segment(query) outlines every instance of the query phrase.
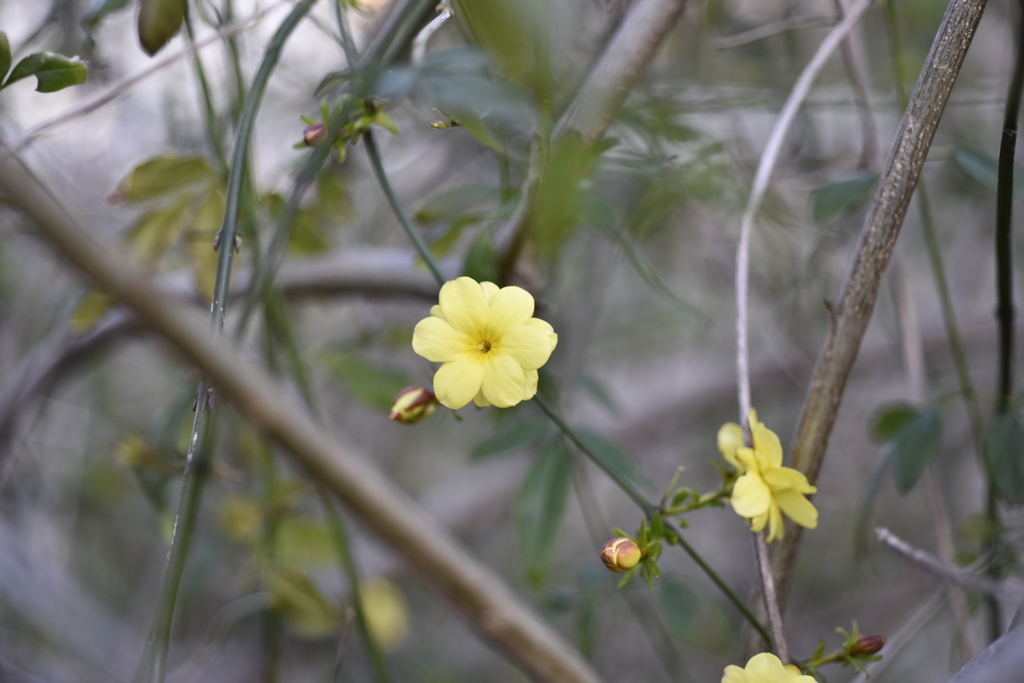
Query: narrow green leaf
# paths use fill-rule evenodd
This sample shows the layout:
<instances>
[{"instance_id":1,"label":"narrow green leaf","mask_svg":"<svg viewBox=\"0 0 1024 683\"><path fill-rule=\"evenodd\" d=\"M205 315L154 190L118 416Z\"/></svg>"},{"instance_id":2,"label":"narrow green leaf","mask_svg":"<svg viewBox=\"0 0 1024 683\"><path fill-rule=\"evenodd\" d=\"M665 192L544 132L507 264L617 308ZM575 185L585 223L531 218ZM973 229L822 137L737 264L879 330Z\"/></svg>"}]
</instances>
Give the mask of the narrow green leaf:
<instances>
[{"instance_id":1,"label":"narrow green leaf","mask_svg":"<svg viewBox=\"0 0 1024 683\"><path fill-rule=\"evenodd\" d=\"M938 453L941 442L941 422L935 410L925 409L912 418L903 422L892 435L884 447L892 450L894 471L898 490L904 494L911 490L920 477L929 461Z\"/></svg>"},{"instance_id":2,"label":"narrow green leaf","mask_svg":"<svg viewBox=\"0 0 1024 683\"><path fill-rule=\"evenodd\" d=\"M842 214L860 208L870 199L879 175L872 173L858 173L858 174L818 189L814 194L812 215L814 220L819 223L825 223Z\"/></svg>"},{"instance_id":3,"label":"narrow green leaf","mask_svg":"<svg viewBox=\"0 0 1024 683\"><path fill-rule=\"evenodd\" d=\"M37 91L45 93L55 92L73 85L84 83L87 77L87 65L77 57L71 58L58 54L45 52L32 54L19 61L12 71L4 87L22 79L32 76L37 78Z\"/></svg>"},{"instance_id":4,"label":"narrow green leaf","mask_svg":"<svg viewBox=\"0 0 1024 683\"><path fill-rule=\"evenodd\" d=\"M871 435L876 442L882 443L895 433L904 423L918 415L918 409L911 404L900 402L882 406L876 410L872 418L871 427Z\"/></svg>"},{"instance_id":5,"label":"narrow green leaf","mask_svg":"<svg viewBox=\"0 0 1024 683\"><path fill-rule=\"evenodd\" d=\"M298 571L285 571L281 572L266 572L266 590L269 595L271 608L282 616L297 635L309 637L320 637L334 631L340 623L340 612L339 607L328 602L305 573Z\"/></svg>"},{"instance_id":6,"label":"narrow green leaf","mask_svg":"<svg viewBox=\"0 0 1024 683\"><path fill-rule=\"evenodd\" d=\"M1024 504L1024 427L1019 416L1015 411L1007 411L999 414L993 421L987 433L984 448L984 454L990 477L1002 499L1011 504Z\"/></svg>"},{"instance_id":7,"label":"narrow green leaf","mask_svg":"<svg viewBox=\"0 0 1024 683\"><path fill-rule=\"evenodd\" d=\"M615 400L603 384L593 377L588 375L581 375L576 378L577 384L611 415L615 416L619 415L620 410Z\"/></svg>"},{"instance_id":8,"label":"narrow green leaf","mask_svg":"<svg viewBox=\"0 0 1024 683\"><path fill-rule=\"evenodd\" d=\"M994 156L982 152L960 148L954 148L952 158L957 168L967 177L983 187L995 192L998 184L998 159ZM1014 172L1013 193L1018 199L1024 199L1024 169L1017 165Z\"/></svg>"},{"instance_id":9,"label":"narrow green leaf","mask_svg":"<svg viewBox=\"0 0 1024 683\"><path fill-rule=\"evenodd\" d=\"M213 179L216 175L204 159L199 157L161 156L146 160L133 169L110 195L110 201L119 202L142 202L161 197L198 182Z\"/></svg>"},{"instance_id":10,"label":"narrow green leaf","mask_svg":"<svg viewBox=\"0 0 1024 683\"><path fill-rule=\"evenodd\" d=\"M168 249L183 233L186 223L185 219L189 211L193 198L188 195L183 195L170 204L152 209L141 216L124 238L124 242L130 246L132 251L141 262L151 265L155 264ZM212 241L208 248L212 252Z\"/></svg>"},{"instance_id":11,"label":"narrow green leaf","mask_svg":"<svg viewBox=\"0 0 1024 683\"><path fill-rule=\"evenodd\" d=\"M401 372L374 362L367 361L348 353L332 353L325 358L329 369L342 380L358 399L375 408L388 409L393 405L395 395L403 388L410 384L408 378Z\"/></svg>"},{"instance_id":12,"label":"narrow green leaf","mask_svg":"<svg viewBox=\"0 0 1024 683\"><path fill-rule=\"evenodd\" d=\"M471 458L476 460L520 449L538 441L551 432L551 422L545 419L532 419L523 421L514 421L504 425L476 446L471 454Z\"/></svg>"},{"instance_id":13,"label":"narrow green leaf","mask_svg":"<svg viewBox=\"0 0 1024 683\"><path fill-rule=\"evenodd\" d=\"M609 469L635 483L646 483L644 479L640 476L633 460L629 455L605 437L587 428L577 428L576 431L580 438L588 447L596 459Z\"/></svg>"},{"instance_id":14,"label":"narrow green leaf","mask_svg":"<svg viewBox=\"0 0 1024 683\"><path fill-rule=\"evenodd\" d=\"M140 7L137 28L139 40L144 50L148 55L153 56L179 31L184 19L185 4L184 0L140 0Z\"/></svg>"},{"instance_id":15,"label":"narrow green leaf","mask_svg":"<svg viewBox=\"0 0 1024 683\"><path fill-rule=\"evenodd\" d=\"M12 54L8 38L4 32L0 32L0 83L2 83L11 66L12 60Z\"/></svg>"},{"instance_id":16,"label":"narrow green leaf","mask_svg":"<svg viewBox=\"0 0 1024 683\"><path fill-rule=\"evenodd\" d=\"M478 235L467 253L463 268L463 274L479 282L497 282L499 275L499 267L498 258L490 231L485 227Z\"/></svg>"},{"instance_id":17,"label":"narrow green leaf","mask_svg":"<svg viewBox=\"0 0 1024 683\"><path fill-rule=\"evenodd\" d=\"M571 458L563 439L556 439L536 462L527 475L515 504L513 518L528 578L535 585L542 583L564 511L570 484Z\"/></svg>"},{"instance_id":18,"label":"narrow green leaf","mask_svg":"<svg viewBox=\"0 0 1024 683\"><path fill-rule=\"evenodd\" d=\"M330 532L326 526L313 520L301 517L289 516L282 520L278 525L275 536L275 560L285 566L304 568L329 565L337 560L337 551Z\"/></svg>"}]
</instances>

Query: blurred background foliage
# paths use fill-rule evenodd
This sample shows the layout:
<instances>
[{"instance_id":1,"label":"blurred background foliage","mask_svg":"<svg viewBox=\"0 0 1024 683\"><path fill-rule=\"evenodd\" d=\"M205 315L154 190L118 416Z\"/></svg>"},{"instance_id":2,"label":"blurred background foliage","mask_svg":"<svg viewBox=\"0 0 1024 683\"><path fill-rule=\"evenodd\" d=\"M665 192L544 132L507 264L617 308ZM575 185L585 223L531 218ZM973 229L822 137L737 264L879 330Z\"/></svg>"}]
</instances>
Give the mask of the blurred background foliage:
<instances>
[{"instance_id":1,"label":"blurred background foliage","mask_svg":"<svg viewBox=\"0 0 1024 683\"><path fill-rule=\"evenodd\" d=\"M244 353L278 373L295 400L305 395L333 435L356 445L569 637L607 680L716 680L736 656L741 617L685 555L669 548L652 594L636 581L620 592L595 553L614 527L635 528L641 515L618 488L570 447L534 405L439 412L413 427L388 421L388 408L402 386L430 383L432 368L410 350L411 330L432 304L431 282L374 178L361 141L332 152L295 209L282 262L262 263L310 150L292 148L309 121L326 123L335 107L353 107L352 126L374 126L389 179L447 276L465 275L528 288L561 340L540 382L602 459L656 500L680 466L683 484L702 490L717 486L715 433L735 412L733 260L739 217L766 134L792 84L836 16L833 0L693 0L600 144L590 149L571 137L545 142L631 3L627 0L459 0L417 64L408 45L356 75L374 105L336 98L350 83L331 4L319 2L286 44L256 120L240 233L236 257L227 329ZM59 263L28 222L0 208L0 678L16 681L130 681L155 607L192 420L196 375ZM90 65L87 83L44 97L29 78L0 91L0 133L21 151L95 238L121 243L170 290L206 310L212 291L230 155L242 99L288 2L204 0L189 3L188 22L151 13L175 3L119 0L6 0L0 19L16 56L37 49L82 56ZM924 396L916 396L903 365L896 291L883 291L843 403L815 500L822 524L806 537L786 615L793 655L803 657L854 617L865 633L896 633L942 586L871 544L855 545L855 527L882 524L925 549L935 546L934 518L917 479L932 462L949 511L959 562L970 563L993 530L984 517L985 480L973 450L916 211L912 208L896 251L920 326L927 370ZM228 405L215 414L213 461L176 610L169 669L170 681L329 680L343 643L339 680L370 680L367 652L351 630L352 601L315 488ZM840 285L899 113L884 3L879 2L821 77L787 141L753 239L751 313L754 406L787 443ZM953 299L984 414L994 410L997 372L992 229L1000 114L1012 64L1012 7L992 0L924 168ZM417 575L353 524L354 557L365 578L364 607L395 681L519 681L523 676L480 641ZM954 613L944 606L931 611L874 680L935 681L962 665L966 651ZM755 585L747 532L731 512L699 511L684 535L742 597ZM895 0L904 82L915 81L944 9L928 0ZM1013 467L1024 430L1000 421L993 467L1006 464L1004 499L1024 501L1024 479ZM386 0L364 0L344 9L358 50L365 51L388 9ZM248 329L237 323L247 283L268 267L278 282ZM727 47L718 42L768 23L819 16L821 24ZM1020 572L1014 547L1024 532L1019 511L1004 509L1005 572ZM540 178L525 234L504 232L526 186ZM187 54L128 88L125 81L192 43L200 44L203 80ZM113 90L119 96L54 128L36 128ZM866 82L865 111L851 86L851 69ZM983 617L972 601L967 626L981 638ZM227 26L231 37L203 42Z\"/></svg>"}]
</instances>

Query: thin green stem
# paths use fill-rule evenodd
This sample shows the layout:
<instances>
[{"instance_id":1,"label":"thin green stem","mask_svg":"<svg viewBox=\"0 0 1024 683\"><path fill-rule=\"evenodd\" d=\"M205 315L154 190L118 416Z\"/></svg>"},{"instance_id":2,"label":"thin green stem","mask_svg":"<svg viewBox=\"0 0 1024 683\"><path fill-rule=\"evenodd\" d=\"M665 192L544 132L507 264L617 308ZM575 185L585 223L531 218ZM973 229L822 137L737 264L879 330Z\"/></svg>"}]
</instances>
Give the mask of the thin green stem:
<instances>
[{"instance_id":1,"label":"thin green stem","mask_svg":"<svg viewBox=\"0 0 1024 683\"><path fill-rule=\"evenodd\" d=\"M160 683L164 680L171 625L178 590L198 512L198 504L212 452L210 433L212 396L210 385L205 378L199 384L196 401L196 412L175 517L174 529L153 623L139 667L134 678L134 683ZM302 0L294 8L275 33L242 109L228 181L225 216L221 231L222 247L219 251L211 315L211 327L218 336L223 330L227 296L246 160L253 124L269 77L277 62L284 43L302 18L311 8L316 0Z\"/></svg>"},{"instance_id":2,"label":"thin green stem","mask_svg":"<svg viewBox=\"0 0 1024 683\"><path fill-rule=\"evenodd\" d=\"M983 457L984 429L982 414L969 372L966 355L959 332L947 283L941 251L937 238L925 180L922 176L918 181L917 195L923 231L933 276L940 302L947 338L968 416L976 456L980 463ZM894 77L901 108L905 109L908 101L902 77L903 65L898 20L893 0L887 0L887 26L891 48ZM986 511L991 529L991 535L984 545L984 550L991 551L999 545L998 520L998 507L994 503L993 485L990 479L986 501ZM999 602L990 596L985 599L992 641L1001 633ZM1013 160L1011 152L1010 162L1011 184ZM988 470L982 465L982 470L988 477ZM1012 344L1012 326L1011 322L1010 337ZM1000 167L1000 182L1002 182L1002 171ZM998 220L998 202L997 198L997 224ZM999 239L997 227L997 244Z\"/></svg>"},{"instance_id":3,"label":"thin green stem","mask_svg":"<svg viewBox=\"0 0 1024 683\"><path fill-rule=\"evenodd\" d=\"M395 215L419 254L439 284L444 284L446 279L441 270L423 239L416 230L407 214L385 172L380 154L373 131L369 130L363 136L367 152L376 176Z\"/></svg>"},{"instance_id":4,"label":"thin green stem","mask_svg":"<svg viewBox=\"0 0 1024 683\"><path fill-rule=\"evenodd\" d=\"M231 34L227 40L227 45L234 78L235 92L232 111L233 119L236 125L240 117L242 105L245 99L246 91L244 74L242 70L237 34ZM232 23L234 16L233 0L224 0L224 23Z\"/></svg>"},{"instance_id":5,"label":"thin green stem","mask_svg":"<svg viewBox=\"0 0 1024 683\"><path fill-rule=\"evenodd\" d=\"M206 131L209 145L219 163L222 170L227 169L227 161L221 139L216 112L205 71L199 52L196 48L194 34L190 13L186 12L184 19L186 34L191 51L193 64L200 87L204 106L204 118L206 125Z\"/></svg>"},{"instance_id":6,"label":"thin green stem","mask_svg":"<svg viewBox=\"0 0 1024 683\"><path fill-rule=\"evenodd\" d=\"M657 512L657 506L645 498L623 475L608 464L604 459L588 446L581 436L567 423L543 395L537 394L533 400L566 437L583 453L600 468L626 493L641 510L645 517L649 519ZM666 519L663 524L678 537L680 546L721 591L737 608L766 641L770 641L767 631L749 610L746 605L728 586L715 571Z\"/></svg>"}]
</instances>

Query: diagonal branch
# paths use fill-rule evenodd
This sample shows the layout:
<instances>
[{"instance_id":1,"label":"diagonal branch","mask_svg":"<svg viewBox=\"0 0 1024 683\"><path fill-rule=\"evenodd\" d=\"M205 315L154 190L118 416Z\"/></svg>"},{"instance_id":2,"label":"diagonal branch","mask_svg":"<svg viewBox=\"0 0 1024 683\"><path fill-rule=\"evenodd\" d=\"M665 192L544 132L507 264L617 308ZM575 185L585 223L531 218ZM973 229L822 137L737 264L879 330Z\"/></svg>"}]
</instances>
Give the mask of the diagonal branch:
<instances>
[{"instance_id":1,"label":"diagonal branch","mask_svg":"<svg viewBox=\"0 0 1024 683\"><path fill-rule=\"evenodd\" d=\"M297 407L285 402L265 372L243 359L229 343L212 335L207 325L185 307L158 291L115 247L100 246L83 231L55 197L5 144L0 143L0 189L37 224L58 250L104 290L137 313L145 323L196 364L234 405L287 451L314 478L333 491L369 530L386 541L462 612L480 634L506 654L535 680L553 683L597 683L600 679L580 655L549 625L522 602L493 572L479 563L413 501L359 455L333 439Z\"/></svg>"},{"instance_id":2,"label":"diagonal branch","mask_svg":"<svg viewBox=\"0 0 1024 683\"><path fill-rule=\"evenodd\" d=\"M816 480L836 417L846 380L855 360L876 300L881 279L885 272L930 145L987 0L951 0L894 139L862 229L858 250L846 280L841 298L835 307L831 326L811 379L791 453L791 466L806 474L812 483ZM773 564L781 604L785 603L802 530L790 523Z\"/></svg>"}]
</instances>

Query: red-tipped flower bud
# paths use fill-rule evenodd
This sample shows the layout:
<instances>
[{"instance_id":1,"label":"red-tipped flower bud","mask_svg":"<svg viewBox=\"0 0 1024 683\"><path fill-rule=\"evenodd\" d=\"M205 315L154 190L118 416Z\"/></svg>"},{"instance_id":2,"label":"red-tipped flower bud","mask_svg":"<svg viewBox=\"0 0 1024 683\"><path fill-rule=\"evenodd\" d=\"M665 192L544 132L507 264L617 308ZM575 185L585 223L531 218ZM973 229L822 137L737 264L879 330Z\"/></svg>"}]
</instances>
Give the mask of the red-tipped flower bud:
<instances>
[{"instance_id":1,"label":"red-tipped flower bud","mask_svg":"<svg viewBox=\"0 0 1024 683\"><path fill-rule=\"evenodd\" d=\"M437 407L437 399L433 392L423 387L411 386L403 389L396 395L395 402L390 414L390 419L403 424L413 424L431 415Z\"/></svg>"},{"instance_id":2,"label":"red-tipped flower bud","mask_svg":"<svg viewBox=\"0 0 1024 683\"><path fill-rule=\"evenodd\" d=\"M861 637L855 642L850 651L850 656L865 655L870 655L875 653L882 649L886 640L884 636L874 635Z\"/></svg>"},{"instance_id":3,"label":"red-tipped flower bud","mask_svg":"<svg viewBox=\"0 0 1024 683\"><path fill-rule=\"evenodd\" d=\"M315 146L324 140L327 135L327 129L323 124L317 123L306 127L303 132L303 140L307 146Z\"/></svg>"},{"instance_id":4,"label":"red-tipped flower bud","mask_svg":"<svg viewBox=\"0 0 1024 683\"><path fill-rule=\"evenodd\" d=\"M631 569L637 565L643 554L641 550L633 540L624 537L620 537L608 541L602 548L600 553L601 559L607 568L613 572L622 573Z\"/></svg>"}]
</instances>

